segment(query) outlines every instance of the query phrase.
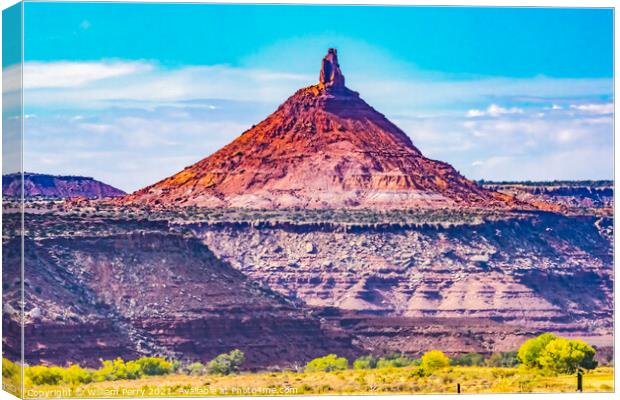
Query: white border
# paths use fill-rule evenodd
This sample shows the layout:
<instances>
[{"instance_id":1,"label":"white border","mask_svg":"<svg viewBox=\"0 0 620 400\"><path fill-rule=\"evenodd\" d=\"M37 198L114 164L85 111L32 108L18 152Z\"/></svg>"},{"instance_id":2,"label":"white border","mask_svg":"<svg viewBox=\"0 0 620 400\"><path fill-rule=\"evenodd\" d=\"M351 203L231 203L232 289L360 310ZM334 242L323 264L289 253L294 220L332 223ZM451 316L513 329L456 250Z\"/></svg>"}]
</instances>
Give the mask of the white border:
<instances>
[{"instance_id":1,"label":"white border","mask_svg":"<svg viewBox=\"0 0 620 400\"><path fill-rule=\"evenodd\" d=\"M617 54L615 47L619 37L618 32L615 28L615 0L523 0L519 1L501 0L456 1L450 0L435 1L397 0L338 0L334 1L326 0L289 0L285 1L267 0L248 0L244 1L224 0L213 1L197 0L193 1L171 0L148 0L154 3L222 3L269 4L309 4L332 5L336 4L347 5L414 5L437 6L467 6L498 7L556 7L569 8L573 7L596 8L614 8L614 77L616 76ZM548 394L515 394L477 394L467 395L468 398L489 400L524 399L583 399L584 394L574 393ZM312 398L318 398L328 400L339 400L350 397L357 399L371 400L388 399L446 399L453 395L384 395L362 396L304 396L286 397L286 399L305 400ZM614 280L614 321L618 321L618 314L617 299L618 287L617 280ZM603 393L589 393L584 395L591 399L608 399L615 395ZM19 2L15 0L0 0L0 8L5 9ZM618 336L614 335L614 361L618 359L619 340ZM0 400L16 398L4 391L0 391ZM619 241L616 229L614 229L614 248L618 248ZM618 369L614 370L615 388L618 393ZM614 176L619 176L620 166L614 162ZM619 152L618 147L614 145L614 157L616 160ZM146 1L134 0L123 0L123 2L142 3ZM238 397L234 399L241 399L256 400L256 397ZM618 82L614 78L614 97L617 90ZM614 211L614 226L617 227L617 213ZM85 2L77 0L63 0L63 2ZM260 397L264 399L283 399L276 397ZM89 2L106 2L101 0L95 0ZM0 43L1 41L1 21L0 23ZM614 117L615 115L615 96L614 98ZM616 197L613 204L617 204ZM27 0L33 2L38 0ZM0 110L2 104L0 99Z\"/></svg>"}]
</instances>

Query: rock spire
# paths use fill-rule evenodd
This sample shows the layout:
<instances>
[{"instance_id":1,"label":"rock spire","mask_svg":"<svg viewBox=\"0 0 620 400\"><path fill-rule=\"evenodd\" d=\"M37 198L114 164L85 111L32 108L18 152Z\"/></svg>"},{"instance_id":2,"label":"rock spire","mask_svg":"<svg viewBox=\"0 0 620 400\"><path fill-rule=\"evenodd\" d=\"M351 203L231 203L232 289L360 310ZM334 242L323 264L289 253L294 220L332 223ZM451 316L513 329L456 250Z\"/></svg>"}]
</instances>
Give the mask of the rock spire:
<instances>
[{"instance_id":1,"label":"rock spire","mask_svg":"<svg viewBox=\"0 0 620 400\"><path fill-rule=\"evenodd\" d=\"M345 86L345 78L341 71L338 63L337 50L334 48L329 48L327 55L323 59L320 73L319 84L320 88L335 89L343 89Z\"/></svg>"}]
</instances>

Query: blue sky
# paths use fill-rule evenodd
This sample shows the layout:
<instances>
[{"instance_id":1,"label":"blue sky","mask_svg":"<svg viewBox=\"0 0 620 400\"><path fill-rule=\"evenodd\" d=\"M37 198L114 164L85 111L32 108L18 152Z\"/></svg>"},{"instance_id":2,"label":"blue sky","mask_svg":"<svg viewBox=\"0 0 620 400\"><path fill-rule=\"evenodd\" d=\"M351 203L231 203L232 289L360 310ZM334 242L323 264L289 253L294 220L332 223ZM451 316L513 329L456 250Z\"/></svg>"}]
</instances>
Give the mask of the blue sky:
<instances>
[{"instance_id":1,"label":"blue sky","mask_svg":"<svg viewBox=\"0 0 620 400\"><path fill-rule=\"evenodd\" d=\"M425 155L452 163L468 177L478 179L568 179L611 178L613 174L613 12L607 9L538 9L306 6L246 6L210 5L26 3L25 10L25 55L26 169L41 172L92 175L130 192L171 174L213 152L270 113L296 89L316 82L321 59L328 47L337 47L348 86L407 132Z\"/></svg>"}]
</instances>

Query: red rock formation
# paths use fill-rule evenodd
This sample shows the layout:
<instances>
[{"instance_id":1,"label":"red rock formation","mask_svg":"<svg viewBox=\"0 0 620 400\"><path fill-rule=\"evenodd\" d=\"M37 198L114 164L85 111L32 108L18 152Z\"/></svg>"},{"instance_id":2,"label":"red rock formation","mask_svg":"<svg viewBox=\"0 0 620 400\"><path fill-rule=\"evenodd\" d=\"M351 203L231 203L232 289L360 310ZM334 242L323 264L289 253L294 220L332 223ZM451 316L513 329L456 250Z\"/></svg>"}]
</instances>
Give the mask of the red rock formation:
<instances>
[{"instance_id":1,"label":"red rock formation","mask_svg":"<svg viewBox=\"0 0 620 400\"><path fill-rule=\"evenodd\" d=\"M339 65L336 50L331 48L322 63L319 84L299 90L267 118L212 155L172 176L123 198L125 202L154 205L213 206L261 208L307 207L313 208L370 207L406 208L414 207L461 206L505 206L510 197L483 188L461 176L450 164L425 158L405 133L360 98L359 94L345 87L345 80Z\"/></svg>"}]
</instances>

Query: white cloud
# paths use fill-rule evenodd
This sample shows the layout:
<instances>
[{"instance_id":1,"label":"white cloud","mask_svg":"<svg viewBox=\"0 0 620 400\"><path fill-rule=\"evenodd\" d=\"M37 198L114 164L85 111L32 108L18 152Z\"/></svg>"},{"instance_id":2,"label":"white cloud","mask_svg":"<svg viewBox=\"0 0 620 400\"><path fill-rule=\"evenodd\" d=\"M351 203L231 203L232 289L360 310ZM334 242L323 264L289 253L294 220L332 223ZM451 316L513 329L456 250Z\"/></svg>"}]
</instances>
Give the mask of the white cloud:
<instances>
[{"instance_id":1,"label":"white cloud","mask_svg":"<svg viewBox=\"0 0 620 400\"><path fill-rule=\"evenodd\" d=\"M21 65L11 65L9 66L3 67L2 74L2 92L5 97L8 93L12 93L20 90L22 83L22 70Z\"/></svg>"},{"instance_id":2,"label":"white cloud","mask_svg":"<svg viewBox=\"0 0 620 400\"><path fill-rule=\"evenodd\" d=\"M173 69L161 69L155 65L142 62L108 64L104 63L68 63L27 64L25 70L25 102L26 106L65 108L103 108L120 105L143 106L149 107L158 106L164 102L173 102L203 99L254 100L277 103L288 97L297 89L313 83L310 76L272 71L236 68L225 66L190 66Z\"/></svg>"},{"instance_id":3,"label":"white cloud","mask_svg":"<svg viewBox=\"0 0 620 400\"><path fill-rule=\"evenodd\" d=\"M44 115L26 121L24 146L26 154L25 165L26 170L58 174L76 174L95 177L126 191L133 191L166 177L211 154L256 122L252 113L237 117L232 121L216 113L226 113L226 110L192 109L180 113L178 108L159 107L149 111L130 109L114 112L88 112L83 115Z\"/></svg>"},{"instance_id":4,"label":"white cloud","mask_svg":"<svg viewBox=\"0 0 620 400\"><path fill-rule=\"evenodd\" d=\"M141 74L152 70L155 67L151 64L143 62L29 62L24 64L23 77L23 81L24 89L57 88L68 88L80 86L105 79L137 74Z\"/></svg>"},{"instance_id":5,"label":"white cloud","mask_svg":"<svg viewBox=\"0 0 620 400\"><path fill-rule=\"evenodd\" d=\"M614 113L614 103L600 103L598 104L585 104L571 105L570 107L577 110L584 111L595 114L610 114Z\"/></svg>"},{"instance_id":6,"label":"white cloud","mask_svg":"<svg viewBox=\"0 0 620 400\"><path fill-rule=\"evenodd\" d=\"M486 116L497 117L502 115L511 114L523 114L523 109L515 107L507 108L502 107L495 104L490 104L486 110L482 110L474 109L468 110L466 115L471 118L474 117L479 117Z\"/></svg>"},{"instance_id":7,"label":"white cloud","mask_svg":"<svg viewBox=\"0 0 620 400\"><path fill-rule=\"evenodd\" d=\"M404 118L395 122L410 135L418 148L427 156L449 162L468 178L476 179L511 180L580 179L607 179L613 176L613 117L602 116L579 110L565 110L546 113L539 112L546 106L523 108L521 113L505 113L492 118L473 118L460 114L438 118ZM560 159L572 165L555 165ZM574 161L568 161L568 153L574 157Z\"/></svg>"}]
</instances>

